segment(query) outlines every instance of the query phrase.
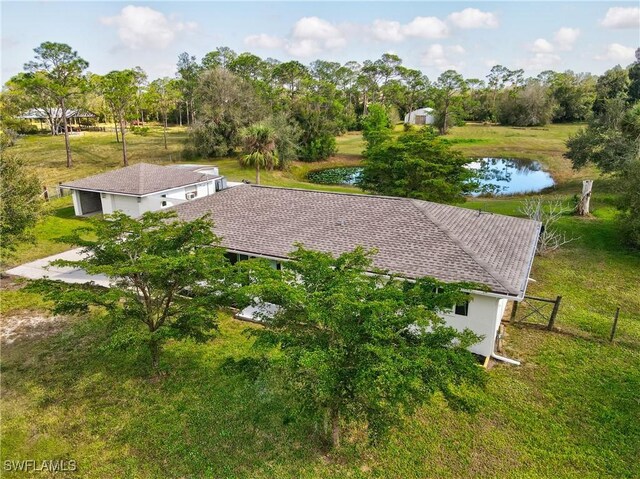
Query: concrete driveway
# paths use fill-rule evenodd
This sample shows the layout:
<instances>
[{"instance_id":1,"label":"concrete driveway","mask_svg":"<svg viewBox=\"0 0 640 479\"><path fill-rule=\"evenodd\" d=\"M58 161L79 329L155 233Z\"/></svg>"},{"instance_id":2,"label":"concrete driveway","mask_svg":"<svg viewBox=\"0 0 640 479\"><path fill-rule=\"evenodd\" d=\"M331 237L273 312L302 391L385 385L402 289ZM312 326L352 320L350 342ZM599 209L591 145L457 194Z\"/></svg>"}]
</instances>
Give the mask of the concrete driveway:
<instances>
[{"instance_id":1,"label":"concrete driveway","mask_svg":"<svg viewBox=\"0 0 640 479\"><path fill-rule=\"evenodd\" d=\"M68 251L18 266L6 271L7 274L33 279L40 279L47 278L53 280L57 280L69 283L87 283L92 281L99 285L107 287L110 285L107 277L103 275L90 275L81 269L75 269L70 267L50 266L51 262L58 259L71 260L78 260L82 258L81 249L74 249Z\"/></svg>"}]
</instances>

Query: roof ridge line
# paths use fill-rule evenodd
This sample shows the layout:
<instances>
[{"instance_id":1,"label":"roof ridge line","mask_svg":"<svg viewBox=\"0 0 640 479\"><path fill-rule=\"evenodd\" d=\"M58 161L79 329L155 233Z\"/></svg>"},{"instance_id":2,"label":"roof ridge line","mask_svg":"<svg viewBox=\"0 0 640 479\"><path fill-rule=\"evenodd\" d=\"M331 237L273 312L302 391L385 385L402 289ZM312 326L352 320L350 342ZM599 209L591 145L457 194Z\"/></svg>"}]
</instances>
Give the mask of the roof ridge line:
<instances>
[{"instance_id":1,"label":"roof ridge line","mask_svg":"<svg viewBox=\"0 0 640 479\"><path fill-rule=\"evenodd\" d=\"M442 231L459 247L468 255L490 276L494 279L510 294L519 294L519 292L514 293L514 289L508 286L509 282L498 273L492 270L488 263L480 258L478 258L475 252L468 247L454 235L452 231L437 220L431 217L417 202L422 200L407 198L409 201L416 208L430 221L434 224Z\"/></svg>"},{"instance_id":2,"label":"roof ridge line","mask_svg":"<svg viewBox=\"0 0 640 479\"><path fill-rule=\"evenodd\" d=\"M408 198L391 196L379 195L364 193L331 191L315 189L311 189L291 187L272 185L266 185L249 183L245 186L248 186L257 188L290 190L308 193L318 193L360 197L371 198L380 198L401 201L407 200Z\"/></svg>"},{"instance_id":3,"label":"roof ridge line","mask_svg":"<svg viewBox=\"0 0 640 479\"><path fill-rule=\"evenodd\" d=\"M145 183L144 185L143 179L146 175L142 174L142 170L144 169L147 164L143 162L137 163L138 166L139 164L139 168L138 175L139 173L138 183L138 187L139 191L143 191L144 189Z\"/></svg>"}]
</instances>

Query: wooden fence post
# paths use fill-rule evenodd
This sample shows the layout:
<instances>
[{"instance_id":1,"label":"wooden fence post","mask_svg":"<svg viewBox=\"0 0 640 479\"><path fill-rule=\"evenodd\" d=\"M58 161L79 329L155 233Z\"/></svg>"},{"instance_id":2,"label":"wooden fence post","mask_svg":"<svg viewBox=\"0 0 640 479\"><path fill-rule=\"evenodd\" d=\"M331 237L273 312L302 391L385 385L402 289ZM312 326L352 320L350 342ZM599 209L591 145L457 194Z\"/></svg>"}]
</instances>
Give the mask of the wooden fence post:
<instances>
[{"instance_id":1,"label":"wooden fence post","mask_svg":"<svg viewBox=\"0 0 640 479\"><path fill-rule=\"evenodd\" d=\"M48 190L46 186L44 186L43 189L43 197L45 201L49 201L49 194Z\"/></svg>"},{"instance_id":2,"label":"wooden fence post","mask_svg":"<svg viewBox=\"0 0 640 479\"><path fill-rule=\"evenodd\" d=\"M562 297L563 296L557 296L550 318L547 328L547 330L552 330L554 326L555 321L560 305Z\"/></svg>"},{"instance_id":3,"label":"wooden fence post","mask_svg":"<svg viewBox=\"0 0 640 479\"><path fill-rule=\"evenodd\" d=\"M609 340L611 342L613 341L617 326L618 319L619 317L620 307L617 307L614 317L614 319Z\"/></svg>"},{"instance_id":4,"label":"wooden fence post","mask_svg":"<svg viewBox=\"0 0 640 479\"><path fill-rule=\"evenodd\" d=\"M515 322L515 320L517 312L518 304L520 304L516 301L513 301L512 309L510 318L510 322Z\"/></svg>"}]
</instances>

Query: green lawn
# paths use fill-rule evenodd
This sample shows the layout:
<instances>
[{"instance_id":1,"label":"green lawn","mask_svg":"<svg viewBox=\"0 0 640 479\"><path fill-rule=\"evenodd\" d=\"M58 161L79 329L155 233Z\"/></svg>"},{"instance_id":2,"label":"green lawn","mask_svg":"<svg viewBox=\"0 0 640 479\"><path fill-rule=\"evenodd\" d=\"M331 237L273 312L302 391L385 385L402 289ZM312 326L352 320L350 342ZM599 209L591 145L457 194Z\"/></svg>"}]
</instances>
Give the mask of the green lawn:
<instances>
[{"instance_id":1,"label":"green lawn","mask_svg":"<svg viewBox=\"0 0 640 479\"><path fill-rule=\"evenodd\" d=\"M546 297L564 296L555 333L521 325L509 325L505 355L523 360L520 367L498 365L490 370L486 391L472 391L479 409L474 413L450 410L438 396L376 447L352 440L336 453L326 454L312 425L302 417L290 417L287 400L228 365L228 358L239 359L256 354L243 331L250 326L223 315L219 337L205 345L173 341L162 360L167 376L148 380L144 362L138 362L134 352L108 352L99 348L110 333L100 317L75 318L47 339L22 340L2 347L1 460L67 458L79 461L79 477L96 478L124 477L317 478L325 477L376 478L470 477L627 478L640 477L640 401L640 254L623 249L615 221L614 197L595 182L592 219L563 216L558 227L577 239L556 252L535 260L529 293ZM548 165L561 181L560 188L546 196L569 201L583 172L573 173L562 158L562 140L575 126L553 126L548 129L515 129L470 125L452 130L451 141L472 156L498 154L538 159ZM17 261L35 258L65 247L50 240L84 222L73 218L67 198L52 206L53 213L37 226L38 243L19 249ZM42 300L19 291L0 291L2 314L42 309ZM521 198L474 198L464 206L495 213L517 215ZM266 184L314 188L302 180L308 170L321 165L295 164L290 172L265 173ZM337 165L357 162L358 134L338 138L340 153L332 162ZM230 179L253 178L250 170L241 170L234 159L213 160ZM606 341L616 306L622 307L615 343Z\"/></svg>"},{"instance_id":2,"label":"green lawn","mask_svg":"<svg viewBox=\"0 0 640 479\"><path fill-rule=\"evenodd\" d=\"M99 349L109 334L104 321L97 317L74 320L52 338L18 342L2 350L2 458L72 458L78 461L82 477L186 477L281 478L358 477L532 477L631 478L640 475L637 453L640 448L640 403L636 400L640 382L640 293L637 281L640 257L616 246L618 240L610 204L596 202L595 219L562 218L561 228L580 238L555 254L535 260L531 293L549 297L561 294L565 297L558 319L559 332L552 333L531 327L509 326L506 353L523 361L522 367L496 366L489 371L487 390L472 392L479 406L474 414L449 409L438 396L376 447L350 441L340 452L326 454L314 429L303 417L292 418L287 411L287 398L272 394L248 374L226 366L229 357L236 360L256 354L243 331L250 326L223 315L219 336L208 344L172 342L162 361L168 375L156 381L146 378L146 361L136 362L136 354L107 352ZM622 306L618 335L613 345L605 341L615 306ZM516 202L503 200L494 210L515 213Z\"/></svg>"}]
</instances>

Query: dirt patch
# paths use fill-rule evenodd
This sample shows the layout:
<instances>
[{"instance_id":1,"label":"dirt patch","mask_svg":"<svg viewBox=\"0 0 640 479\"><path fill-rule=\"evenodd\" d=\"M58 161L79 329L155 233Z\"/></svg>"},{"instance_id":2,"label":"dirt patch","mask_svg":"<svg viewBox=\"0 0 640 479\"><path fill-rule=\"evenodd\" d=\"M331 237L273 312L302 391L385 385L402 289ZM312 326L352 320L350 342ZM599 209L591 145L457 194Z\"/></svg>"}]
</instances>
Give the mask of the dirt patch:
<instances>
[{"instance_id":1,"label":"dirt patch","mask_svg":"<svg viewBox=\"0 0 640 479\"><path fill-rule=\"evenodd\" d=\"M4 290L11 291L21 289L24 285L24 279L19 277L2 273L0 276L0 290Z\"/></svg>"},{"instance_id":2,"label":"dirt patch","mask_svg":"<svg viewBox=\"0 0 640 479\"><path fill-rule=\"evenodd\" d=\"M17 341L27 339L41 339L53 335L62 329L66 322L66 318L59 316L50 316L34 313L25 312L18 314L0 317L0 343L3 345L9 345Z\"/></svg>"}]
</instances>

